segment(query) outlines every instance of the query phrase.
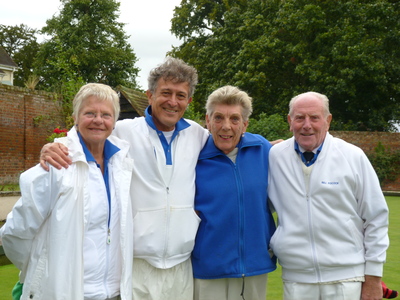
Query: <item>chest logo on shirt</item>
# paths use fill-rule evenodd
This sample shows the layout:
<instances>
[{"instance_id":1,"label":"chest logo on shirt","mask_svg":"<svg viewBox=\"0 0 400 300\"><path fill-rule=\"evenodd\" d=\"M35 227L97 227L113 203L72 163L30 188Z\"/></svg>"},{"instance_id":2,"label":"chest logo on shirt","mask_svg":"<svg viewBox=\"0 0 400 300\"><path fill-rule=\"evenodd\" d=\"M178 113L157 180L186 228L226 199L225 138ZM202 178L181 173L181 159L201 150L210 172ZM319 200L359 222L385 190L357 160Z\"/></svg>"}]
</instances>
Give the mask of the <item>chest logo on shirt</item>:
<instances>
[{"instance_id":1,"label":"chest logo on shirt","mask_svg":"<svg viewBox=\"0 0 400 300\"><path fill-rule=\"evenodd\" d=\"M321 184L328 185L339 185L339 182L335 181L321 181Z\"/></svg>"}]
</instances>

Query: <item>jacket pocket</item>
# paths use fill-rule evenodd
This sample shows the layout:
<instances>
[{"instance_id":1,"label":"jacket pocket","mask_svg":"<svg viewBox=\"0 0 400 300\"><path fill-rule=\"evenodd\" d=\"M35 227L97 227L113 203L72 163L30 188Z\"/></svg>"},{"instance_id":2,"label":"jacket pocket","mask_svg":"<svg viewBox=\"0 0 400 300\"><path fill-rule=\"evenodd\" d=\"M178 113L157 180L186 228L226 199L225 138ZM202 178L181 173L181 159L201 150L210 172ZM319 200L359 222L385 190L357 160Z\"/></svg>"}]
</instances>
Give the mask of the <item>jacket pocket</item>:
<instances>
[{"instance_id":1,"label":"jacket pocket","mask_svg":"<svg viewBox=\"0 0 400 300\"><path fill-rule=\"evenodd\" d=\"M360 251L364 249L363 242L363 237L362 233L358 230L356 226L352 220L348 220L350 221L347 221L347 227L350 232L352 238L357 251Z\"/></svg>"},{"instance_id":2,"label":"jacket pocket","mask_svg":"<svg viewBox=\"0 0 400 300\"><path fill-rule=\"evenodd\" d=\"M278 251L277 247L276 242L279 237L278 236L281 232L281 228L279 225L276 230L270 240L270 244L269 246L272 251L276 256Z\"/></svg>"},{"instance_id":3,"label":"jacket pocket","mask_svg":"<svg viewBox=\"0 0 400 300\"><path fill-rule=\"evenodd\" d=\"M172 257L177 256L190 254L194 248L194 244L197 231L201 220L195 212L192 206L171 206L170 223L170 228L168 246L168 255Z\"/></svg>"},{"instance_id":4,"label":"jacket pocket","mask_svg":"<svg viewBox=\"0 0 400 300\"><path fill-rule=\"evenodd\" d=\"M162 257L164 248L167 230L167 212L165 207L151 209L138 211L133 219L134 241L134 256L136 257L143 258L151 256Z\"/></svg>"}]
</instances>

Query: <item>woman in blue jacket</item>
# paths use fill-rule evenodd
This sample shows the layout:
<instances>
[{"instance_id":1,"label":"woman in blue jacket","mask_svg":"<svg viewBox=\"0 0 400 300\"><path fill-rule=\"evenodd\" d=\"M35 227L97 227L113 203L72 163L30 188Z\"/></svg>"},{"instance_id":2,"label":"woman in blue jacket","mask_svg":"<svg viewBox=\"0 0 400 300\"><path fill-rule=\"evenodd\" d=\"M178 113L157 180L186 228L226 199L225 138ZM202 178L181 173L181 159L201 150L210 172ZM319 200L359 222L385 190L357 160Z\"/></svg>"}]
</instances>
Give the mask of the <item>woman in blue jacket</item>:
<instances>
[{"instance_id":1,"label":"woman in blue jacket","mask_svg":"<svg viewBox=\"0 0 400 300\"><path fill-rule=\"evenodd\" d=\"M195 300L209 299L230 300L240 299L265 300L266 296L267 273L276 269L276 260L269 255L269 241L276 228L267 201L268 157L271 144L261 136L245 132L252 109L251 98L244 92L233 86L225 86L216 90L209 96L206 106L206 122L211 135L200 154L196 170L196 189L195 208L201 220L192 254L193 270L195 281Z\"/></svg>"}]
</instances>

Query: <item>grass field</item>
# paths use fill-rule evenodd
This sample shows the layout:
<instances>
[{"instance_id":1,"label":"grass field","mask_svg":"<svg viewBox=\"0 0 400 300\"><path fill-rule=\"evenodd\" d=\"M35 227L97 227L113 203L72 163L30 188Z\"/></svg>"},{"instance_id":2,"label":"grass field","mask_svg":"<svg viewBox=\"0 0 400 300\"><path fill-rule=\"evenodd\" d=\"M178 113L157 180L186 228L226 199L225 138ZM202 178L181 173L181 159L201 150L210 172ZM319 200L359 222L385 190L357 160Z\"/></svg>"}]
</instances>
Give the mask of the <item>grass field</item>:
<instances>
[{"instance_id":1,"label":"grass field","mask_svg":"<svg viewBox=\"0 0 400 300\"><path fill-rule=\"evenodd\" d=\"M0 267L0 300L8 300L12 299L11 294L12 289L17 281L18 281L18 274L19 272L17 268L13 265L6 265Z\"/></svg>"},{"instance_id":2,"label":"grass field","mask_svg":"<svg viewBox=\"0 0 400 300\"><path fill-rule=\"evenodd\" d=\"M400 282L398 278L400 271L400 197L391 197L386 197L390 212L389 219L389 230L390 246L387 255L387 261L384 267L384 271L383 280L390 289L400 290ZM11 299L11 291L18 279L18 270L12 265L8 265L0 267L0 300L7 300ZM278 269L269 275L268 286L267 300L275 300L282 299L281 269L278 266Z\"/></svg>"}]
</instances>

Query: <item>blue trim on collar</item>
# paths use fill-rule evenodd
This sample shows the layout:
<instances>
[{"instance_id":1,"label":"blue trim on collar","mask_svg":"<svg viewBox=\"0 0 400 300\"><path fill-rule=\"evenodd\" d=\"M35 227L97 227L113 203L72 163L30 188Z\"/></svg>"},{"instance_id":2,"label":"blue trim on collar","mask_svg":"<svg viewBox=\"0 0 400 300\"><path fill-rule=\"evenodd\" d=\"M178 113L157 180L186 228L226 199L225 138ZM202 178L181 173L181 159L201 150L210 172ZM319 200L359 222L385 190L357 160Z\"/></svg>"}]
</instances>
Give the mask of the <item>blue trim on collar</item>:
<instances>
[{"instance_id":1,"label":"blue trim on collar","mask_svg":"<svg viewBox=\"0 0 400 300\"><path fill-rule=\"evenodd\" d=\"M104 150L104 162L108 162L114 154L121 150L120 149L108 140L105 141ZM91 161L96 162L93 156L89 150L88 149L79 131L78 133L77 131L79 139L83 149L87 162ZM105 166L106 168L106 163Z\"/></svg>"},{"instance_id":2,"label":"blue trim on collar","mask_svg":"<svg viewBox=\"0 0 400 300\"><path fill-rule=\"evenodd\" d=\"M199 160L207 159L221 155L225 156L227 155L218 148L217 148L214 142L212 135L210 134L204 146L199 155ZM251 147L258 146L262 145L263 142L261 141L259 137L263 139L265 139L257 134L253 134L246 132L245 133L244 137L241 137L239 142L236 147L236 148L241 149L247 147Z\"/></svg>"},{"instance_id":3,"label":"blue trim on collar","mask_svg":"<svg viewBox=\"0 0 400 300\"><path fill-rule=\"evenodd\" d=\"M113 155L117 153L120 149L108 140L106 139L104 147L104 154L103 152L104 160L103 162L104 166L104 172L103 177L106 189L109 209L108 226L109 229L110 227L111 213L111 196L109 182L109 174L108 165L109 161ZM87 162L95 162L98 168L100 169L100 166L96 161L91 153L88 149L82 137L81 136L80 132L77 132L78 134L79 139L83 149Z\"/></svg>"},{"instance_id":4,"label":"blue trim on collar","mask_svg":"<svg viewBox=\"0 0 400 300\"><path fill-rule=\"evenodd\" d=\"M294 150L299 154L302 161L306 166L311 166L316 160L318 156L322 149L323 145L323 142L317 150L313 158L308 164L303 154L300 149L298 144L296 140L294 142Z\"/></svg>"},{"instance_id":5,"label":"blue trim on collar","mask_svg":"<svg viewBox=\"0 0 400 300\"><path fill-rule=\"evenodd\" d=\"M166 159L166 164L168 165L172 165L172 150L171 146L173 141L180 131L181 131L191 126L189 123L182 118L176 123L174 132L171 138L169 145L162 131L158 130L155 125L153 120L151 106L148 106L145 111L145 119L147 123L150 127L156 131L162 145Z\"/></svg>"}]
</instances>

